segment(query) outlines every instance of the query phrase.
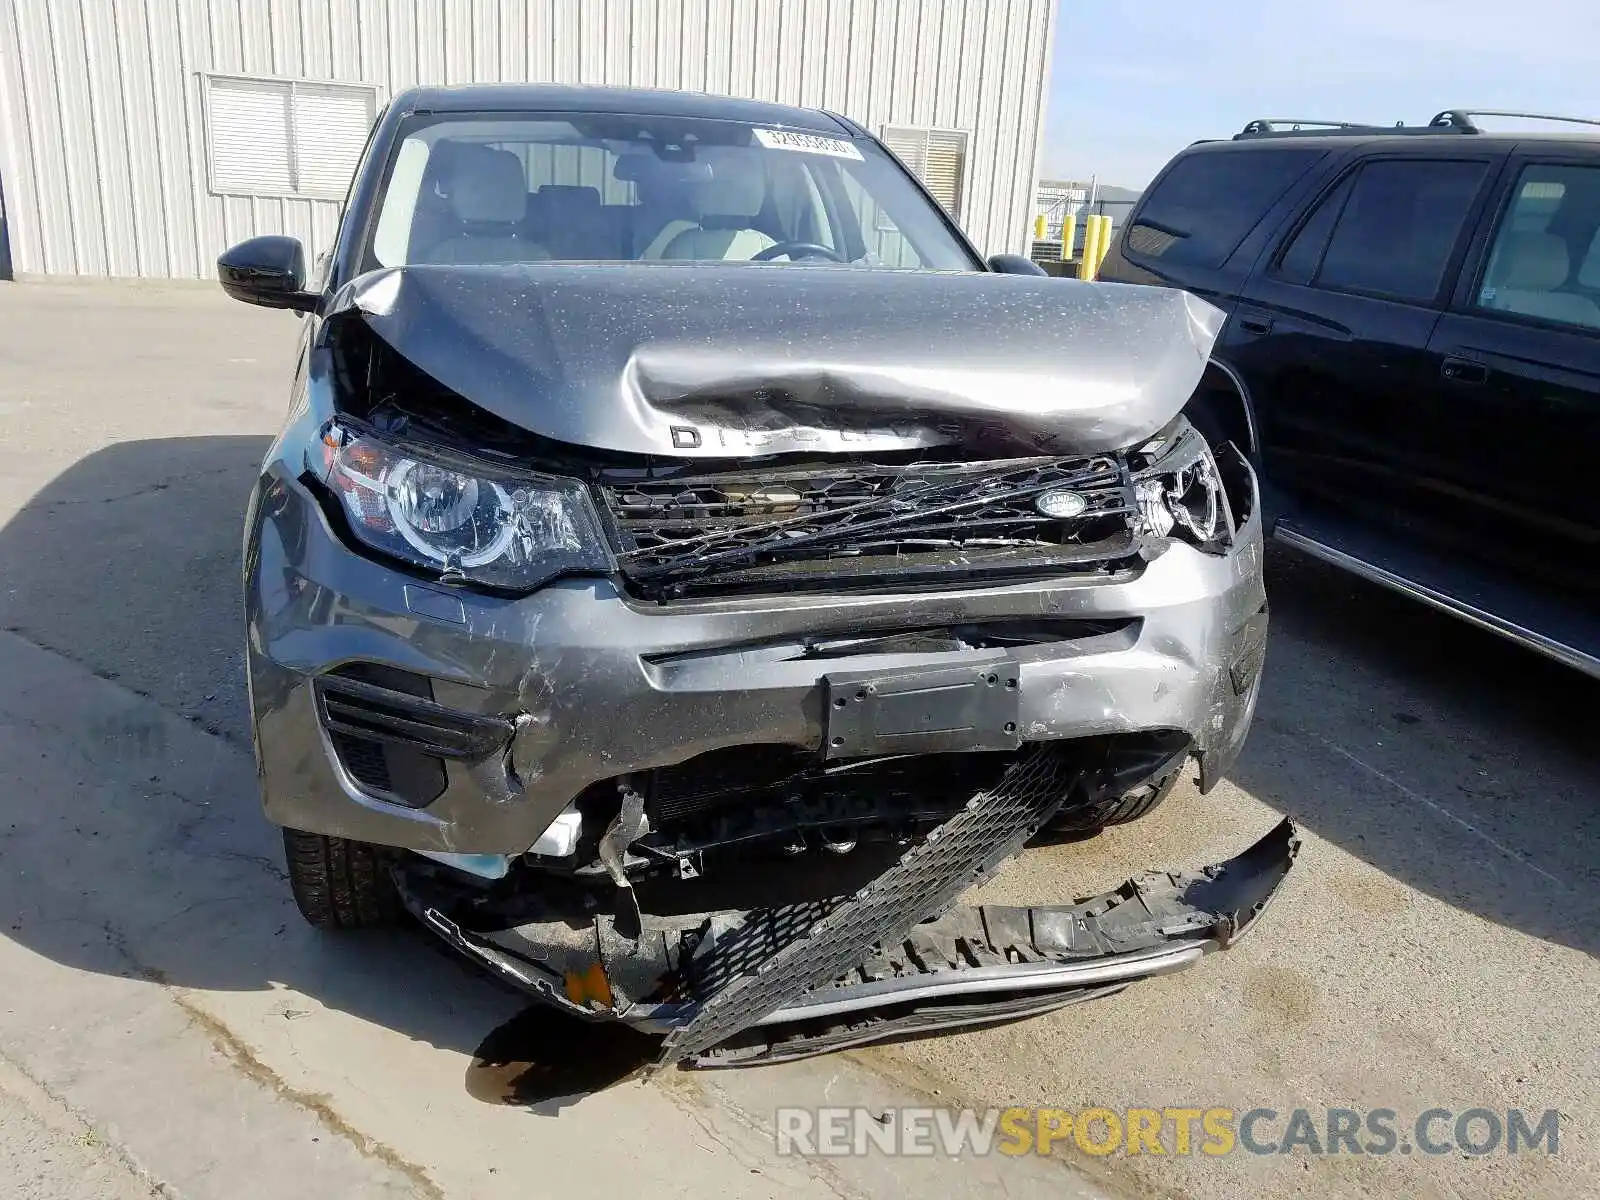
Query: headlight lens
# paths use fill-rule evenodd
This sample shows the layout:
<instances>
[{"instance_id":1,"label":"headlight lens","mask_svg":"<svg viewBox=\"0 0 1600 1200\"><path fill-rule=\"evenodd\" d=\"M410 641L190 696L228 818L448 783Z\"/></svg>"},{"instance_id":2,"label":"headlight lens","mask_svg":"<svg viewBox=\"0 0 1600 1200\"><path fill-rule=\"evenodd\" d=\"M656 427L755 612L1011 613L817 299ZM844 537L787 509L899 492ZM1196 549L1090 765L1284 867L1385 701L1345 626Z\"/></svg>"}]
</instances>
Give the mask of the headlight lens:
<instances>
[{"instance_id":1,"label":"headlight lens","mask_svg":"<svg viewBox=\"0 0 1600 1200\"><path fill-rule=\"evenodd\" d=\"M323 436L324 482L338 498L355 536L371 548L437 572L442 579L519 590L531 589L566 571L608 571L611 565L588 496L578 481L502 471L485 464L466 464L411 447L403 447L335 425Z\"/></svg>"},{"instance_id":2,"label":"headlight lens","mask_svg":"<svg viewBox=\"0 0 1600 1200\"><path fill-rule=\"evenodd\" d=\"M1183 420L1134 451L1135 531L1148 537L1178 536L1198 546L1209 547L1230 542L1234 528L1217 465L1203 437Z\"/></svg>"}]
</instances>

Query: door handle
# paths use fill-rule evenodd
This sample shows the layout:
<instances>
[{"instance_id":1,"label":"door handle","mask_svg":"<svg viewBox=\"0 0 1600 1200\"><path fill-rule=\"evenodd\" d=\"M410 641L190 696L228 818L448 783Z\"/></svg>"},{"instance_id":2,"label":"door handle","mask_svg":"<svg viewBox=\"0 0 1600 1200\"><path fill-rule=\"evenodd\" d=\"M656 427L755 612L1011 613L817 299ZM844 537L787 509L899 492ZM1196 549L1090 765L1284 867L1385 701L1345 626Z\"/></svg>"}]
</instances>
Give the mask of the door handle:
<instances>
[{"instance_id":1,"label":"door handle","mask_svg":"<svg viewBox=\"0 0 1600 1200\"><path fill-rule=\"evenodd\" d=\"M1256 335L1264 335L1270 333L1273 327L1273 321L1270 317L1260 316L1241 317L1240 326L1244 332Z\"/></svg>"},{"instance_id":2,"label":"door handle","mask_svg":"<svg viewBox=\"0 0 1600 1200\"><path fill-rule=\"evenodd\" d=\"M1441 368L1441 374L1446 380L1469 385L1480 385L1488 382L1489 368L1483 363L1458 357L1451 356L1444 359Z\"/></svg>"}]
</instances>

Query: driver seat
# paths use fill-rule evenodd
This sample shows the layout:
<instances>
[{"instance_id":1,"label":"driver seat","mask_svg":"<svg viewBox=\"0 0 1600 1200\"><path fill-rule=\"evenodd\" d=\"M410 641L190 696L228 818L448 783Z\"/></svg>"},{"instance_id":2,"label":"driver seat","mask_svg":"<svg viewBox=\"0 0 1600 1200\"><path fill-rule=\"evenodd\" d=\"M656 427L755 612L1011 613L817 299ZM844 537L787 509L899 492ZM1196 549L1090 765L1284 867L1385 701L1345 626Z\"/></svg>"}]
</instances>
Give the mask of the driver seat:
<instances>
[{"instance_id":1,"label":"driver seat","mask_svg":"<svg viewBox=\"0 0 1600 1200\"><path fill-rule=\"evenodd\" d=\"M443 183L448 187L449 207L455 219L453 226L427 253L426 262L481 265L515 263L550 259L549 253L540 244L522 239L521 230L529 200L521 160L512 152L469 143L457 144L449 158Z\"/></svg>"},{"instance_id":2,"label":"driver seat","mask_svg":"<svg viewBox=\"0 0 1600 1200\"><path fill-rule=\"evenodd\" d=\"M751 224L764 203L766 188L765 174L760 169L730 173L714 182L694 184L694 199L701 216L698 224L681 230L661 247L659 257L664 260L748 261L761 252L779 243Z\"/></svg>"}]
</instances>

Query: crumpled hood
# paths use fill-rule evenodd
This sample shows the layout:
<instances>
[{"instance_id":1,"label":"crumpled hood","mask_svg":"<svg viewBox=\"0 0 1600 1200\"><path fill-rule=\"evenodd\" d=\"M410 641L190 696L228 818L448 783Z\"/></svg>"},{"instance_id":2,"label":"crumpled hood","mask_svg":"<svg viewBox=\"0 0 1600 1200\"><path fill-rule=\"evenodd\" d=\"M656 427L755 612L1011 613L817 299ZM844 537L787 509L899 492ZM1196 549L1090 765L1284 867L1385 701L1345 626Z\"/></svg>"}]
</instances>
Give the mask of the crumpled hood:
<instances>
[{"instance_id":1,"label":"crumpled hood","mask_svg":"<svg viewBox=\"0 0 1600 1200\"><path fill-rule=\"evenodd\" d=\"M529 263L503 266L416 266L377 270L352 280L335 298L329 314L357 313L378 337L422 371L484 409L544 437L603 450L698 457L925 447L960 440L979 426L994 426L1047 452L1099 452L1127 446L1160 429L1183 407L1197 385L1225 315L1181 290L1018 276L908 272L786 265Z\"/></svg>"}]
</instances>

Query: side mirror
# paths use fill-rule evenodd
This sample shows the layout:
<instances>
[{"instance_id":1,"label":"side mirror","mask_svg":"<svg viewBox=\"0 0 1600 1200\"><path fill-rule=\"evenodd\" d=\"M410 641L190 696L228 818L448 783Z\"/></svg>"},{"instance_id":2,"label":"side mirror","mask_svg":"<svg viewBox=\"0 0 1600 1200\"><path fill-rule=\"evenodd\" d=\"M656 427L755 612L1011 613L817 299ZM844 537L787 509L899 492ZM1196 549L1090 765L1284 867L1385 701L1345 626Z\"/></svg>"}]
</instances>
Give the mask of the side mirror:
<instances>
[{"instance_id":1,"label":"side mirror","mask_svg":"<svg viewBox=\"0 0 1600 1200\"><path fill-rule=\"evenodd\" d=\"M1003 253L993 255L987 260L989 268L994 272L1016 275L1045 276L1047 272L1035 262L1023 255Z\"/></svg>"},{"instance_id":2,"label":"side mirror","mask_svg":"<svg viewBox=\"0 0 1600 1200\"><path fill-rule=\"evenodd\" d=\"M306 312L314 310L319 297L305 291L306 268L303 249L298 239L280 235L264 235L239 243L222 254L217 261L218 276L223 289L230 297L255 305Z\"/></svg>"}]
</instances>

